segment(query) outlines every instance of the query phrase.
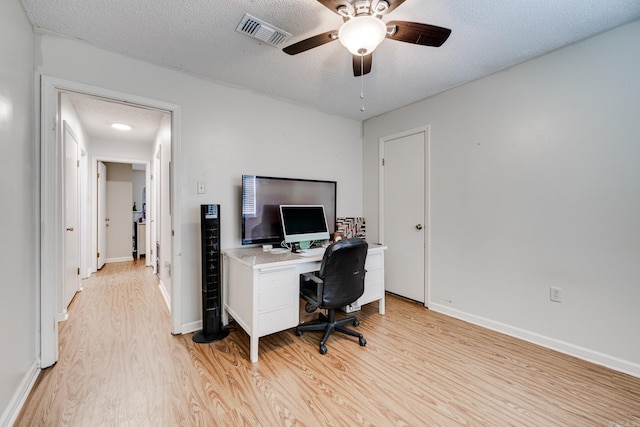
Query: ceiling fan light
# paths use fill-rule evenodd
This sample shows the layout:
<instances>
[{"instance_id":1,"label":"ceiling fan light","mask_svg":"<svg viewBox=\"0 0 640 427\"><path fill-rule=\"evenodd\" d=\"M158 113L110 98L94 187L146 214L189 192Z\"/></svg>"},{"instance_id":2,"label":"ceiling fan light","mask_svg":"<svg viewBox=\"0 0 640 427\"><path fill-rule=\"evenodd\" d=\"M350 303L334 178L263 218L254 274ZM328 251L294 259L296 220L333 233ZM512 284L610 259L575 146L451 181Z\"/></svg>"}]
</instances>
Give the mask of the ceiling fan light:
<instances>
[{"instance_id":1,"label":"ceiling fan light","mask_svg":"<svg viewBox=\"0 0 640 427\"><path fill-rule=\"evenodd\" d=\"M386 36L386 26L382 20L373 16L367 15L362 16L357 16L347 21L340 27L338 35L341 44L349 50L354 55L362 56L367 55L373 52Z\"/></svg>"}]
</instances>

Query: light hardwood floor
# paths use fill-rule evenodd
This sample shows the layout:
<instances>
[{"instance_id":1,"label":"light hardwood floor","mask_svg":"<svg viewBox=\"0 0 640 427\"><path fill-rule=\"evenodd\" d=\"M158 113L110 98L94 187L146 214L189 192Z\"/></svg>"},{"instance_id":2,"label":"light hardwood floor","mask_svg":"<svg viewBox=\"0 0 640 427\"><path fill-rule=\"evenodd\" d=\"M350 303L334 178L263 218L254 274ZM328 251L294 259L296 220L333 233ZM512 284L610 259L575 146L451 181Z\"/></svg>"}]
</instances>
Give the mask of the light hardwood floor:
<instances>
[{"instance_id":1,"label":"light hardwood floor","mask_svg":"<svg viewBox=\"0 0 640 427\"><path fill-rule=\"evenodd\" d=\"M260 361L254 365L248 361L248 336L240 329L234 329L226 340L206 345L192 343L191 334L172 336L169 332L169 314L158 289L154 274L140 262L108 264L83 284L84 290L72 301L69 320L59 325L60 356L57 365L43 371L16 422L16 426L347 426L359 425L398 426L468 425L475 426L640 426L640 379L623 374L435 313L422 306L388 295L385 317L377 314L377 302L357 313L368 345L360 348L356 339L336 335L329 338L327 355L318 354L316 332L297 337L292 329L260 339Z\"/></svg>"}]
</instances>

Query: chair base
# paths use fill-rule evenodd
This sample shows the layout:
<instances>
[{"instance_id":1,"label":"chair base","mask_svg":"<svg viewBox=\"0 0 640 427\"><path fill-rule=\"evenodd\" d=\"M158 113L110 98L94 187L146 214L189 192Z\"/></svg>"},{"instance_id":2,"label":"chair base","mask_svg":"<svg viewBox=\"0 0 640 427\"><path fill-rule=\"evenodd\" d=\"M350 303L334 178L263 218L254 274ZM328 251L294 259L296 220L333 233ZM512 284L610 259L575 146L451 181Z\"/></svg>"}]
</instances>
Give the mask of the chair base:
<instances>
[{"instance_id":1,"label":"chair base","mask_svg":"<svg viewBox=\"0 0 640 427\"><path fill-rule=\"evenodd\" d=\"M354 315L337 321L335 319L335 309L328 309L328 317L321 313L319 315L318 322L299 324L296 328L296 335L301 336L304 331L324 331L324 335L319 344L319 352L322 354L326 354L327 350L326 343L331 333L335 331L359 338L359 346L366 346L366 340L362 334L343 326L351 322L356 328L360 323Z\"/></svg>"}]
</instances>

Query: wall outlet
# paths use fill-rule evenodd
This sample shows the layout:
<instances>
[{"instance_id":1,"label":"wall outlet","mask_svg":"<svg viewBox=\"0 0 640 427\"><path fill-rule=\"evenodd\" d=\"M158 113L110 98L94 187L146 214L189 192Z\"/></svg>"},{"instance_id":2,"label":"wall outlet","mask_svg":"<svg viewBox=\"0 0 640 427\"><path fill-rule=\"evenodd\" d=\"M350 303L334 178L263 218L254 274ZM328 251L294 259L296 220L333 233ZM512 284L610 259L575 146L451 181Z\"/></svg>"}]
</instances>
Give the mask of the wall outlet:
<instances>
[{"instance_id":1,"label":"wall outlet","mask_svg":"<svg viewBox=\"0 0 640 427\"><path fill-rule=\"evenodd\" d=\"M561 299L561 289L556 287L550 287L550 301L555 302L562 302Z\"/></svg>"}]
</instances>

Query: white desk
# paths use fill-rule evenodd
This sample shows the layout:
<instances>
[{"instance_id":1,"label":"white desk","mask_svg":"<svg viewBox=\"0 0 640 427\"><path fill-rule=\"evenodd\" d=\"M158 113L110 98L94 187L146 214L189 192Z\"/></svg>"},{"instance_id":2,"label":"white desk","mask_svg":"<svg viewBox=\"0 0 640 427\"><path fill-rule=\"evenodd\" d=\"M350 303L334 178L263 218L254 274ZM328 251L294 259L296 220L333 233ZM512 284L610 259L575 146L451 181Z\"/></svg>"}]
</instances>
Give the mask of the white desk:
<instances>
[{"instance_id":1,"label":"white desk","mask_svg":"<svg viewBox=\"0 0 640 427\"><path fill-rule=\"evenodd\" d=\"M277 254L265 252L260 248L239 248L223 250L223 304L222 321L226 326L230 315L250 337L250 360L257 363L259 338L277 332L298 326L299 321L299 274L308 272L319 271L322 255L306 257L291 253ZM385 313L384 266L384 251L387 247L370 243L366 261L365 292L358 300L357 305L362 305L379 300L379 314Z\"/></svg>"}]
</instances>

